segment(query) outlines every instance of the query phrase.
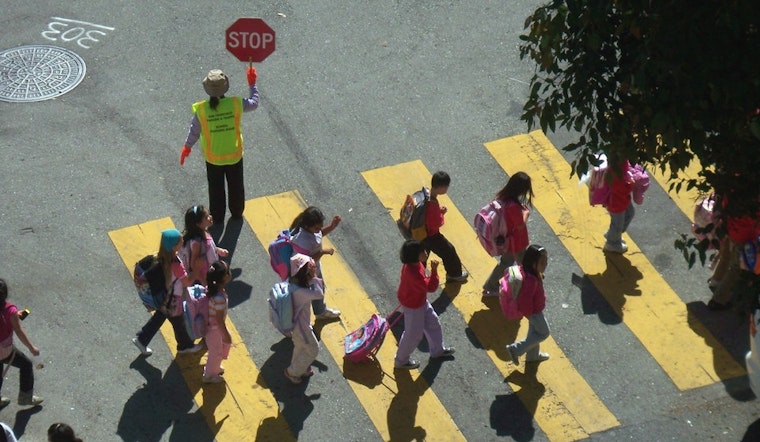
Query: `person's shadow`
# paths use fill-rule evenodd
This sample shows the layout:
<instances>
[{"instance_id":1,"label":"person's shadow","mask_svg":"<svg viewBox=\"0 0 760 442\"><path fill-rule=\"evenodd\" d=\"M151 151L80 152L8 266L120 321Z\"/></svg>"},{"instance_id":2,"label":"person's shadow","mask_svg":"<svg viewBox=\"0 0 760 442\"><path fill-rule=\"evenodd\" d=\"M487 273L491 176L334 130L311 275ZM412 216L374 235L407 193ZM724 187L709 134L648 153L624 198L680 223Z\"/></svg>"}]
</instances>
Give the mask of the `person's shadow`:
<instances>
[{"instance_id":1,"label":"person's shadow","mask_svg":"<svg viewBox=\"0 0 760 442\"><path fill-rule=\"evenodd\" d=\"M515 391L511 394L497 395L490 408L490 424L498 436L509 436L518 441L528 441L533 439L535 434L534 419L538 402L545 392L545 386L537 380L536 375L539 364L524 364L525 369L523 373L515 370L503 381L520 386L520 390Z\"/></svg>"},{"instance_id":2,"label":"person's shadow","mask_svg":"<svg viewBox=\"0 0 760 442\"><path fill-rule=\"evenodd\" d=\"M140 356L130 364L130 368L139 371L147 382L129 398L125 404L117 426L117 434L125 441L159 441L167 430L172 427L170 440L214 441L214 437L202 413L188 413L194 406L193 396L194 392L189 389L182 376L182 370L176 361L172 362L163 376L160 370L149 363L145 357ZM192 355L181 355L186 358Z\"/></svg>"},{"instance_id":3,"label":"person's shadow","mask_svg":"<svg viewBox=\"0 0 760 442\"><path fill-rule=\"evenodd\" d=\"M623 317L623 307L626 301L625 296L641 296L641 291L638 286L638 281L642 279L643 275L637 268L633 266L628 258L621 254L604 252L606 266L603 274L585 275L580 284L582 288L582 304L585 312L587 308L600 314L600 320L605 323L615 324L621 322ZM600 293L606 300L611 310L619 318L616 322L606 309L599 307L600 303L594 297ZM587 281L598 291L594 292L588 285ZM574 276L573 283L578 282L577 276Z\"/></svg>"},{"instance_id":4,"label":"person's shadow","mask_svg":"<svg viewBox=\"0 0 760 442\"><path fill-rule=\"evenodd\" d=\"M747 376L737 371L738 368L742 367L746 350L750 347L749 338L749 325L745 318L736 318L735 313L730 311L720 312L711 312L702 301L695 301L686 304L687 314L687 321L692 331L704 338L705 343L710 346L713 354L713 365L716 374L724 385L727 393L734 399L740 401L749 401L755 397L750 388ZM725 320L733 316L734 320Z\"/></svg>"},{"instance_id":5,"label":"person's shadow","mask_svg":"<svg viewBox=\"0 0 760 442\"><path fill-rule=\"evenodd\" d=\"M410 370L400 369L393 370L398 391L391 401L387 414L387 423L391 441L422 441L426 439L427 433L424 428L415 425L416 417L420 398L433 383L442 365L442 360L431 359L416 379L412 379Z\"/></svg>"},{"instance_id":6,"label":"person's shadow","mask_svg":"<svg viewBox=\"0 0 760 442\"><path fill-rule=\"evenodd\" d=\"M483 297L482 302L486 308L475 312L473 314L468 322L468 326L465 330L465 334L474 347L493 351L500 360L507 361L509 358L505 346L510 343L515 342L520 326L521 321L515 320L507 320L504 316L499 301L499 297Z\"/></svg>"},{"instance_id":7,"label":"person's shadow","mask_svg":"<svg viewBox=\"0 0 760 442\"><path fill-rule=\"evenodd\" d=\"M276 400L282 404L280 415L262 423L257 434L257 440L269 440L268 434L278 435L274 429L270 434L268 428L277 428L275 421L284 418L296 439L304 426L305 421L314 409L313 401L317 400L322 396L318 394L306 395L305 391L309 383L309 378L305 378L300 384L292 384L284 377L284 369L289 366L293 349L292 339L283 337L280 341L271 346L272 354L262 365L256 382L264 388L268 388L273 394ZM312 364L318 371L323 372L327 370L327 366L315 360Z\"/></svg>"},{"instance_id":8,"label":"person's shadow","mask_svg":"<svg viewBox=\"0 0 760 442\"><path fill-rule=\"evenodd\" d=\"M33 407L17 411L13 426L13 432L15 436L19 439L23 436L31 416L42 411L43 407L39 405Z\"/></svg>"}]
</instances>

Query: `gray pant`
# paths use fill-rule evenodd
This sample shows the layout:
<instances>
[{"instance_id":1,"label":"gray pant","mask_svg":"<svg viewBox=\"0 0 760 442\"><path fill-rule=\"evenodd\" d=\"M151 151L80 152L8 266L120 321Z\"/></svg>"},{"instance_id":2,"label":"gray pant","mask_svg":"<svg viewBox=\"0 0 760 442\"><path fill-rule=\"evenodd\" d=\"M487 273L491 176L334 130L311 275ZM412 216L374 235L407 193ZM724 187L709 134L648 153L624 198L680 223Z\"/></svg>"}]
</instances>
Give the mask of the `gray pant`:
<instances>
[{"instance_id":1,"label":"gray pant","mask_svg":"<svg viewBox=\"0 0 760 442\"><path fill-rule=\"evenodd\" d=\"M529 324L528 333L524 340L512 344L518 357L523 354L527 354L526 357L528 361L534 360L538 357L540 349L540 342L548 338L550 334L549 326L544 316L543 312L539 312L528 317Z\"/></svg>"},{"instance_id":2,"label":"gray pant","mask_svg":"<svg viewBox=\"0 0 760 442\"><path fill-rule=\"evenodd\" d=\"M624 212L616 213L609 212L610 216L610 227L605 235L607 243L611 245L618 246L622 246L622 235L627 229L635 214L635 209L633 204L629 204L628 208Z\"/></svg>"}]
</instances>

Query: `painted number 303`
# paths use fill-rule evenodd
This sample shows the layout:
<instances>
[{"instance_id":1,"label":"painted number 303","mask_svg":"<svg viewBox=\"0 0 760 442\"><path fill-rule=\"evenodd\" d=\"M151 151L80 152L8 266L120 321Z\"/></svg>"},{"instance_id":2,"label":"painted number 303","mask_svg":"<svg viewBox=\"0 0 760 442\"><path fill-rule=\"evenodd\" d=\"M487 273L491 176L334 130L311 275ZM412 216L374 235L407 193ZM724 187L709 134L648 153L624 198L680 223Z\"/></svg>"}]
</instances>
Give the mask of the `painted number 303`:
<instances>
[{"instance_id":1,"label":"painted number 303","mask_svg":"<svg viewBox=\"0 0 760 442\"><path fill-rule=\"evenodd\" d=\"M115 28L82 21L56 17L52 17L54 21L48 23L48 30L43 31L41 35L48 40L69 42L74 41L82 48L89 49L93 43L99 42L98 38L107 35L105 31L111 31Z\"/></svg>"}]
</instances>

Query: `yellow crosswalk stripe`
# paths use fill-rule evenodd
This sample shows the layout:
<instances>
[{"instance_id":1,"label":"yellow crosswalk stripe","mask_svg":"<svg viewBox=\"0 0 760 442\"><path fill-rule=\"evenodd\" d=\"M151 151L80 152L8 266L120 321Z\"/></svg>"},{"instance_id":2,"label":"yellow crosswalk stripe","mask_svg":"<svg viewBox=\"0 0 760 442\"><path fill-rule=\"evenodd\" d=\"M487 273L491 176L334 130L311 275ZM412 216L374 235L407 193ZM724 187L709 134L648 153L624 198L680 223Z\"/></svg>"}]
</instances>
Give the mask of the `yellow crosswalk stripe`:
<instances>
[{"instance_id":1,"label":"yellow crosswalk stripe","mask_svg":"<svg viewBox=\"0 0 760 442\"><path fill-rule=\"evenodd\" d=\"M422 430L428 440L453 441L464 440L463 435L437 397L417 371L393 371L393 363L396 347L392 334L388 335L378 354L382 366L358 365L344 361L343 339L348 332L357 328L369 319L373 313L379 312L344 259L336 248L335 255L323 257L323 273L327 286L326 303L342 311L341 323L328 323L321 328L321 345L333 358L343 370L343 374L362 406L384 440L415 440ZM280 230L289 227L295 216L307 207L299 192L292 191L246 201L244 216L265 250ZM323 242L324 247L334 247L326 237Z\"/></svg>"},{"instance_id":2,"label":"yellow crosswalk stripe","mask_svg":"<svg viewBox=\"0 0 760 442\"><path fill-rule=\"evenodd\" d=\"M440 203L448 208L442 232L454 244L465 267L471 276L467 284L449 284L444 289L473 331L500 373L504 376L528 410L534 413L534 418L544 433L552 440L564 441L583 439L594 433L618 426L618 421L603 404L580 374L576 370L551 337L542 343L542 348L553 356L544 368L535 372L535 364L525 368L525 375L514 374L508 366L505 345L514 341L518 331L513 323L508 323L501 313L497 300L490 297L488 306L484 306L481 301L482 283L487 279L496 263L481 247L470 224L456 208L446 195L439 197ZM362 172L363 177L380 201L388 210L394 222L406 195L430 184L431 174L420 160ZM527 330L527 319L519 323L523 330Z\"/></svg>"},{"instance_id":3,"label":"yellow crosswalk stripe","mask_svg":"<svg viewBox=\"0 0 760 442\"><path fill-rule=\"evenodd\" d=\"M521 170L531 174L535 194L534 205L588 277L679 389L684 390L708 385L720 380L744 375L744 369L697 319L688 318L687 307L629 237L625 235L629 250L625 255L607 254L602 253L603 234L609 224L609 218L604 208L589 208L587 187L578 185L577 179L570 179L570 166L541 131L486 143L486 148L509 175Z\"/></svg>"},{"instance_id":4,"label":"yellow crosswalk stripe","mask_svg":"<svg viewBox=\"0 0 760 442\"><path fill-rule=\"evenodd\" d=\"M653 170L649 170L650 174L667 193L673 200L677 207L686 215L689 220L693 220L694 208L700 197L699 192L693 188L687 190L685 184L679 192L670 189L670 183L667 182L671 172L667 167L664 172L658 168L653 168ZM699 159L695 158L689 164L687 168L680 172L678 176L689 179L698 177L698 173L702 167Z\"/></svg>"},{"instance_id":5,"label":"yellow crosswalk stripe","mask_svg":"<svg viewBox=\"0 0 760 442\"><path fill-rule=\"evenodd\" d=\"M202 386L201 379L204 362L198 355L176 355L176 342L171 325L167 321L160 330L181 371L188 388L216 439L222 441L236 441L251 440L252 435L258 435L257 440L288 441L295 439L279 410L279 406L272 394L260 380L259 372L232 322L228 317L228 329L232 337L232 347L228 359L224 361L226 384L217 384ZM156 252L163 229L175 228L170 218L164 218L108 232L109 236L121 257L131 276L135 263L145 255Z\"/></svg>"}]
</instances>

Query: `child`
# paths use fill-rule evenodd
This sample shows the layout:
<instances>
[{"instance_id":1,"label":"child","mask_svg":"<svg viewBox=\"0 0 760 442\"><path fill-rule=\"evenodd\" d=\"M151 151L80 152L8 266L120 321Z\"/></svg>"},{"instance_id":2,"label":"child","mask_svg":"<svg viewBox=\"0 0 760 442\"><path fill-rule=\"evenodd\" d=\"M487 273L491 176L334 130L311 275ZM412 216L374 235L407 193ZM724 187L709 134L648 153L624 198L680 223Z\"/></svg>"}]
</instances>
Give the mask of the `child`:
<instances>
[{"instance_id":1,"label":"child","mask_svg":"<svg viewBox=\"0 0 760 442\"><path fill-rule=\"evenodd\" d=\"M162 230L160 245L158 253L158 260L162 266L166 281L165 282L168 289L167 302L172 301L172 305L182 298L173 295L182 294L193 280L188 275L183 264L178 256L178 252L182 245L182 238L180 232L175 229ZM171 305L169 310L162 309L156 310L150 319L132 341L144 357L152 355L152 350L147 346L167 318L172 325L177 343L177 353L192 353L202 349L202 344L195 345L189 336L185 327L181 306Z\"/></svg>"},{"instance_id":2,"label":"child","mask_svg":"<svg viewBox=\"0 0 760 442\"><path fill-rule=\"evenodd\" d=\"M293 302L293 320L294 328L292 334L292 339L294 347L290 366L283 371L285 376L292 384L299 384L303 378L311 376L313 372L310 366L319 354L319 344L311 326L311 311L309 304L324 297L322 280L317 275L317 265L313 258L297 252L290 260L290 289Z\"/></svg>"},{"instance_id":3,"label":"child","mask_svg":"<svg viewBox=\"0 0 760 442\"><path fill-rule=\"evenodd\" d=\"M432 176L430 194L430 200L427 202L425 210L425 223L427 236L422 242L426 249L433 252L440 257L442 261L447 274L446 282L463 282L467 280L468 273L462 271L462 265L455 248L440 232L440 228L444 223L444 216L447 211L446 206L440 206L437 200L437 196L446 194L451 181L450 177L446 172L438 171Z\"/></svg>"},{"instance_id":4,"label":"child","mask_svg":"<svg viewBox=\"0 0 760 442\"><path fill-rule=\"evenodd\" d=\"M324 227L325 215L317 208L311 205L298 215L294 220L290 228L291 232L294 232L291 241L297 252L305 254L314 259L317 267L316 276L322 279L321 264L321 257L326 254L333 255L335 250L331 248L323 248L322 243L323 236L328 234L336 228L341 221L341 217L337 215L334 216L330 225ZM312 302L312 307L316 320L321 320L339 318L341 311L327 307L323 298L319 298Z\"/></svg>"},{"instance_id":5,"label":"child","mask_svg":"<svg viewBox=\"0 0 760 442\"><path fill-rule=\"evenodd\" d=\"M515 365L519 365L518 356L527 353L526 362L541 362L549 359L549 353L540 352L540 342L549 337L550 331L543 313L545 307L546 299L543 283L543 276L548 264L548 255L544 247L533 244L526 249L520 269L523 279L517 300L517 307L521 314L529 320L529 328L526 338L521 341L507 345L506 349L511 360Z\"/></svg>"},{"instance_id":6,"label":"child","mask_svg":"<svg viewBox=\"0 0 760 442\"><path fill-rule=\"evenodd\" d=\"M49 426L47 433L48 435L48 442L82 442L81 438L77 437L72 427L67 424L63 423L55 423Z\"/></svg>"},{"instance_id":7,"label":"child","mask_svg":"<svg viewBox=\"0 0 760 442\"><path fill-rule=\"evenodd\" d=\"M16 305L8 301L8 286L5 280L0 277L0 302L2 309L0 316L0 371L4 373L0 378L0 388L1 388L5 372L2 367L6 364L19 368L20 374L19 380L20 386L18 397L18 404L37 406L43 402L43 398L33 395L34 381L33 363L25 354L17 349L13 342L14 333L35 357L41 352L31 341L21 326ZM9 398L0 396L0 409L11 403Z\"/></svg>"},{"instance_id":8,"label":"child","mask_svg":"<svg viewBox=\"0 0 760 442\"><path fill-rule=\"evenodd\" d=\"M227 257L229 253L227 249L217 247L212 237L208 231L209 227L213 225L214 221L207 208L202 205L194 205L186 211L184 219L185 221L185 230L183 236L183 251L182 255L186 257L186 262L184 262L188 271L194 274L195 281L203 285L207 285L206 276L209 266L221 258Z\"/></svg>"},{"instance_id":9,"label":"child","mask_svg":"<svg viewBox=\"0 0 760 442\"><path fill-rule=\"evenodd\" d=\"M524 172L518 172L510 177L506 185L496 194L495 199L501 202L504 212L504 220L507 227L507 237L503 239L507 244L505 253L501 255L499 264L494 269L483 287L483 296L499 296L499 280L504 274L506 269L516 262L521 262L523 252L529 244L529 237L526 223L532 207L533 190L530 176Z\"/></svg>"},{"instance_id":10,"label":"child","mask_svg":"<svg viewBox=\"0 0 760 442\"><path fill-rule=\"evenodd\" d=\"M444 346L443 335L439 319L427 297L427 293L437 290L439 281L437 270L439 262L435 260L431 260L431 267L430 276L426 276L425 263L428 257L428 252L420 242L415 240L406 240L402 246L400 253L402 265L399 287L397 293L404 315L404 331L398 345L398 349L395 358L395 369L415 369L419 367L419 362L410 358L411 354L425 335L430 349L431 358L439 358L448 357L454 354L455 348Z\"/></svg>"},{"instance_id":11,"label":"child","mask_svg":"<svg viewBox=\"0 0 760 442\"><path fill-rule=\"evenodd\" d=\"M632 202L631 195L634 185L634 181L632 173L633 168L628 161L624 161L618 170L612 170L607 173L613 173L613 177L610 183L610 192L606 205L610 218L610 225L608 230L605 234L606 241L603 250L609 252L620 253L624 253L628 250L628 246L622 238L622 234L626 231L635 214L635 210Z\"/></svg>"},{"instance_id":12,"label":"child","mask_svg":"<svg viewBox=\"0 0 760 442\"><path fill-rule=\"evenodd\" d=\"M202 379L202 383L219 383L224 382L223 374L224 370L220 362L228 357L231 344L231 336L226 326L226 320L228 309L228 298L225 287L231 278L229 267L224 261L216 261L209 267L207 275L208 285L207 292L208 302L208 326L205 340L208 350L207 361L205 365Z\"/></svg>"}]
</instances>

